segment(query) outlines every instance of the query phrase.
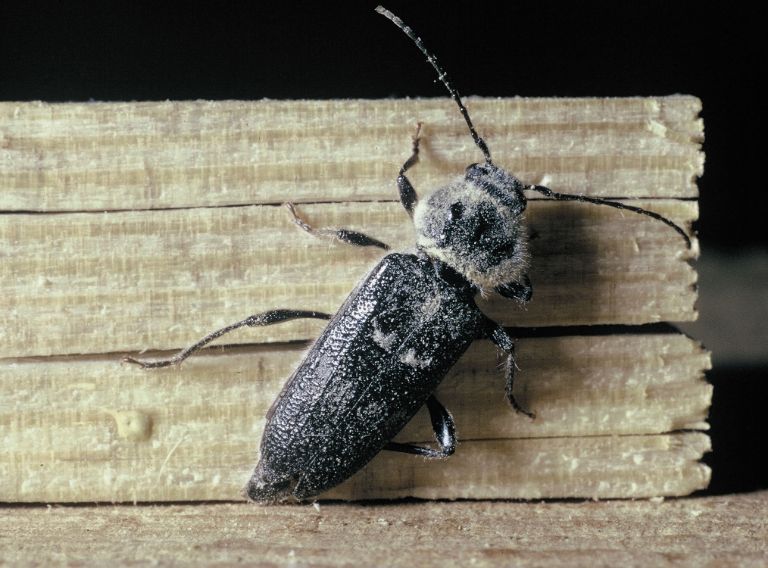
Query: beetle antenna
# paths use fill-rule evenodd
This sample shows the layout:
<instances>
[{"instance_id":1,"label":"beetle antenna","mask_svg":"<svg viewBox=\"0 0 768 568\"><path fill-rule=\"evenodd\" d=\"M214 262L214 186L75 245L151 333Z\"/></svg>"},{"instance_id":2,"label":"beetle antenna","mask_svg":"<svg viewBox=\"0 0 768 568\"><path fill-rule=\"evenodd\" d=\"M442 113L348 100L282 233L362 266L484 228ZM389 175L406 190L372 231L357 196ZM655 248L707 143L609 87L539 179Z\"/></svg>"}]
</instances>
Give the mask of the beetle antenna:
<instances>
[{"instance_id":1,"label":"beetle antenna","mask_svg":"<svg viewBox=\"0 0 768 568\"><path fill-rule=\"evenodd\" d=\"M461 113L467 124L470 133L475 143L484 154L486 163L490 164L492 163L490 151L486 143L478 134L470 117L468 112L461 99L458 92L449 82L447 74L437 61L436 57L427 50L422 41L401 19L385 8L381 6L377 6L375 11L389 19L409 37L416 45L436 71L439 79L449 91L450 95L457 104Z\"/></svg>"},{"instance_id":2,"label":"beetle antenna","mask_svg":"<svg viewBox=\"0 0 768 568\"><path fill-rule=\"evenodd\" d=\"M534 185L529 185L524 189L532 190L542 194L547 197L557 200L568 201L576 201L585 202L598 205L604 205L641 214L662 222L675 230L685 241L689 250L692 245L689 237L685 230L669 219L657 213L638 207L615 201L581 195L561 193L552 190L544 186Z\"/></svg>"}]
</instances>

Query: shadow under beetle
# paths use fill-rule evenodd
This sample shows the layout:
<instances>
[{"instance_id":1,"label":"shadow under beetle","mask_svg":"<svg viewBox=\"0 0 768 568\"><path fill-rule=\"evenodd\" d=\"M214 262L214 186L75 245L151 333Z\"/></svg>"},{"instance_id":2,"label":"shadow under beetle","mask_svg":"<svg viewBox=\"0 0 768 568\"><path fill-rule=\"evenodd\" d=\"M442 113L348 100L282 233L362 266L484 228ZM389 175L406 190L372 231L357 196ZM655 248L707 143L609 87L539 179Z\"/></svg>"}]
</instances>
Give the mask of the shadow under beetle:
<instances>
[{"instance_id":1,"label":"shadow under beetle","mask_svg":"<svg viewBox=\"0 0 768 568\"><path fill-rule=\"evenodd\" d=\"M409 27L389 11L379 6L376 11L391 20L417 45L438 74L465 119L469 132L486 160L467 167L464 177L434 191L426 200L420 200L405 174L419 159L419 129L414 137L412 153L400 170L397 182L401 204L412 218L417 235L415 251L388 254L360 282L334 316L316 311L275 310L255 315L214 332L170 359L150 361L125 358L146 368L176 365L199 349L228 332L244 326L264 326L304 317L331 320L299 365L268 412L260 450L262 455L244 491L249 498L259 502L312 498L348 479L382 450L404 452L431 458L445 458L457 448L453 417L432 393L475 338L490 338L506 355L506 395L514 410L535 417L518 404L513 394L514 340L503 327L484 315L473 300L478 292L492 289L507 298L526 303L533 292L528 277L528 236L524 216L527 201L523 191L533 190L555 200L576 200L633 211L664 222L678 232L690 247L690 239L682 228L654 212L608 200L554 192L543 186L527 185L493 163L487 144L477 133L464 105L439 64ZM391 441L425 403L431 419L438 448ZM342 229L313 229L288 205L295 222L304 230L360 246L388 246L361 233Z\"/></svg>"}]
</instances>

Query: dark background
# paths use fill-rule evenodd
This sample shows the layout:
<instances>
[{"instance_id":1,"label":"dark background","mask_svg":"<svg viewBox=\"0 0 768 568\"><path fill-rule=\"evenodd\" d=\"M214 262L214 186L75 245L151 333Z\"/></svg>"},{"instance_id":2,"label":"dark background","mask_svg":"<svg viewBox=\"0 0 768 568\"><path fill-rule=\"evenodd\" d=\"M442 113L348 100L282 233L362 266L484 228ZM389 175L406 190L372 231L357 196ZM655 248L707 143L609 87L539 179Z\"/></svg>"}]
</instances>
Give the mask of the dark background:
<instances>
[{"instance_id":1,"label":"dark background","mask_svg":"<svg viewBox=\"0 0 768 568\"><path fill-rule=\"evenodd\" d=\"M707 159L701 187L701 219L698 226L705 258L715 261L701 264L702 314L713 313L703 304L710 302L728 317L728 305L716 305L733 278L707 287L721 271L717 258L748 258L731 271L742 270L739 287L728 290L732 297L742 298L753 318L768 314L768 299L763 292L768 281L767 236L764 205L756 203L765 189L762 154L766 102L757 81L765 79L765 20L756 10L735 3L506 1L502 2L388 1L383 3L412 26L441 61L462 94L493 96L614 96L692 94L703 99ZM416 49L390 22L372 12L377 2L210 2L206 3L134 2L3 2L0 6L0 100L42 100L46 101L297 98L367 98L445 95L431 70ZM762 408L768 398L765 370L768 358L729 359L717 345L727 323L705 324L694 334L708 340L717 364L709 379L716 385L712 413L714 453L710 457L714 470L711 493L768 488L768 470L760 458L767 434ZM761 336L748 335L743 341L757 341L757 354L763 354ZM738 330L740 317L730 318ZM761 293L752 301L755 286Z\"/></svg>"},{"instance_id":2,"label":"dark background","mask_svg":"<svg viewBox=\"0 0 768 568\"><path fill-rule=\"evenodd\" d=\"M434 74L411 43L387 21L373 12L376 2L200 2L3 2L0 8L0 100L40 100L53 101L116 100L302 98L371 98L395 96L443 96L442 87L434 83ZM703 99L706 133L707 170L702 182L700 235L704 246L726 247L767 246L768 234L764 227L762 208L746 205L764 187L757 133L763 133L766 105L756 83L765 76L763 19L752 9L729 3L726 9L702 3L667 2L557 2L551 1L471 2L390 0L385 5L406 20L437 55L463 94L494 96L612 96L694 94Z\"/></svg>"}]
</instances>

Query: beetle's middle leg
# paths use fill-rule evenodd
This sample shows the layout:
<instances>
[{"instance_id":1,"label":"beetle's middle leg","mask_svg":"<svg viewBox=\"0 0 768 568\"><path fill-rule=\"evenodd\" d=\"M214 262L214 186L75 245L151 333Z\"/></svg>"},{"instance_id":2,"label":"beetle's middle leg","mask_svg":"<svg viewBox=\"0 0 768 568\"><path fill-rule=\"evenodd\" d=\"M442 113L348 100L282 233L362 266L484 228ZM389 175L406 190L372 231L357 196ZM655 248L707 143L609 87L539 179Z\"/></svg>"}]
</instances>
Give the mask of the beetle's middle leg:
<instances>
[{"instance_id":1,"label":"beetle's middle leg","mask_svg":"<svg viewBox=\"0 0 768 568\"><path fill-rule=\"evenodd\" d=\"M384 449L394 451L419 455L430 458L445 458L453 454L457 445L454 420L448 410L438 401L434 395L431 395L426 403L430 416L434 432L439 447L439 451L432 448L409 444L390 442L385 445Z\"/></svg>"},{"instance_id":2,"label":"beetle's middle leg","mask_svg":"<svg viewBox=\"0 0 768 568\"><path fill-rule=\"evenodd\" d=\"M323 312L303 310L278 309L252 315L245 319L226 326L207 335L194 344L184 349L170 358L146 361L127 356L123 358L123 361L139 365L143 368L157 368L177 365L214 340L230 332L243 327L257 327L275 324L297 319L312 318L329 320L331 315Z\"/></svg>"},{"instance_id":3,"label":"beetle's middle leg","mask_svg":"<svg viewBox=\"0 0 768 568\"><path fill-rule=\"evenodd\" d=\"M291 214L293 222L303 230L318 237L341 241L348 244L364 247L369 246L374 246L385 250L389 250L389 245L378 240L363 233L358 232L343 228L316 228L309 224L306 220L301 217L293 203L287 202L285 206Z\"/></svg>"},{"instance_id":4,"label":"beetle's middle leg","mask_svg":"<svg viewBox=\"0 0 768 568\"><path fill-rule=\"evenodd\" d=\"M516 366L514 357L515 353L515 341L502 326L489 320L490 330L490 339L501 349L507 354L506 369L505 375L506 381L505 390L508 401L515 411L525 415L532 419L536 418L534 413L522 407L515 398L513 391L514 378Z\"/></svg>"}]
</instances>

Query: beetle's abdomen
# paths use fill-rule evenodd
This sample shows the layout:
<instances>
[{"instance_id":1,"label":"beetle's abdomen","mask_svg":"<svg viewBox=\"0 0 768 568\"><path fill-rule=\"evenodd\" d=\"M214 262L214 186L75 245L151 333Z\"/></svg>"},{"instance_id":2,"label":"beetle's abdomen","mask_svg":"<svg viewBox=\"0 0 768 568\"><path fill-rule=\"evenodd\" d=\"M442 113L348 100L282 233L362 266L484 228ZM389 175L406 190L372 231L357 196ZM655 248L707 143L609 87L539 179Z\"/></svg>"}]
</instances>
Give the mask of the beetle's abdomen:
<instances>
[{"instance_id":1,"label":"beetle's abdomen","mask_svg":"<svg viewBox=\"0 0 768 568\"><path fill-rule=\"evenodd\" d=\"M306 498L322 492L346 479L363 466L395 436L419 409L478 333L483 319L468 290L452 287L436 275L431 263L414 255L392 254L384 258L356 288L307 354L270 410L261 446L261 459L247 488L250 497L255 500L272 500L292 493L298 498Z\"/></svg>"}]
</instances>

